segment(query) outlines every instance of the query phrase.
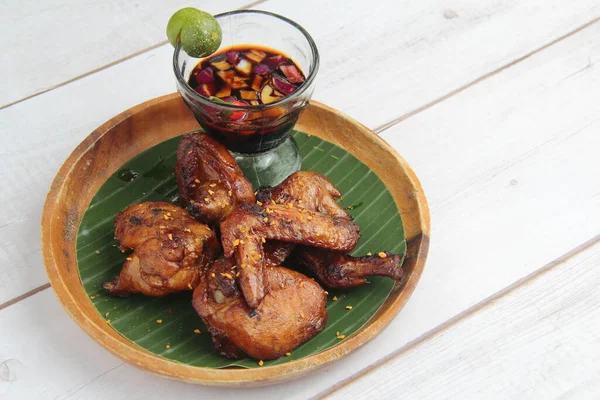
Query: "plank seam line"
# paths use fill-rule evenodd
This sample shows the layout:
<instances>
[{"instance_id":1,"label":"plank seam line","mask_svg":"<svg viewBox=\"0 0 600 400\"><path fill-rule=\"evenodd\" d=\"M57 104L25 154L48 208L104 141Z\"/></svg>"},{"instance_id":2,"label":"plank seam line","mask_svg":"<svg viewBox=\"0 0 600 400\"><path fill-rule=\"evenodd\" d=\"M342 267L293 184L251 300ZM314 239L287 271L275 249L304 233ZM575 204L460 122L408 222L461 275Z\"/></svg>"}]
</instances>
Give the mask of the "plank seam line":
<instances>
[{"instance_id":1,"label":"plank seam line","mask_svg":"<svg viewBox=\"0 0 600 400\"><path fill-rule=\"evenodd\" d=\"M18 302L34 295L42 291L47 289L51 286L49 282L45 284L31 290L4 303L0 304L0 311L14 304L18 303Z\"/></svg>"},{"instance_id":2,"label":"plank seam line","mask_svg":"<svg viewBox=\"0 0 600 400\"><path fill-rule=\"evenodd\" d=\"M571 31L522 56L492 71L487 73L472 81L432 101L382 125L373 129L375 133L379 134L399 123L436 105L447 99L452 97L485 80L492 77L505 70L519 63L565 39L566 39L589 27L599 21L600 21L600 16L599 16Z\"/></svg>"},{"instance_id":3,"label":"plank seam line","mask_svg":"<svg viewBox=\"0 0 600 400\"><path fill-rule=\"evenodd\" d=\"M546 264L537 270L483 300L416 338L405 345L357 372L315 395L310 399L323 399L330 396L336 392L352 383L356 380L364 377L375 371L380 367L395 359L410 350L438 337L446 331L471 316L489 307L502 298L516 291L525 285L533 282L541 278L548 272L565 263L575 256L590 248L600 242L600 234L599 234L574 248Z\"/></svg>"},{"instance_id":4,"label":"plank seam line","mask_svg":"<svg viewBox=\"0 0 600 400\"><path fill-rule=\"evenodd\" d=\"M158 43L137 51L121 58L77 76L32 94L25 97L0 106L0 111L30 99L36 97L54 90L104 70L131 59L169 43L167 39ZM238 8L237 10L243 10L252 8L269 0L257 0Z\"/></svg>"}]
</instances>

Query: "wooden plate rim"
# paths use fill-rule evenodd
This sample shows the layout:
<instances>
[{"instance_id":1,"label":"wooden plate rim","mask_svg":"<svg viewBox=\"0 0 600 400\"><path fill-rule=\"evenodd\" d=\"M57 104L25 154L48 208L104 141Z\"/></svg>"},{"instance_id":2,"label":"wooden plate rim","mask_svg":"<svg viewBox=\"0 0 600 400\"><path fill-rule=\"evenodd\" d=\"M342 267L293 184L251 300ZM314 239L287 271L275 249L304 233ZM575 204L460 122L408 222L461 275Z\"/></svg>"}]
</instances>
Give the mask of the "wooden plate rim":
<instances>
[{"instance_id":1,"label":"wooden plate rim","mask_svg":"<svg viewBox=\"0 0 600 400\"><path fill-rule=\"evenodd\" d=\"M368 128L340 112L317 101L311 101L309 107L319 108L349 121L394 156L410 180L418 209L419 235L407 239L408 256L406 262L412 264L412 271L409 278L395 285L386 301L363 327L340 343L320 353L280 365L251 369L215 369L191 366L166 359L142 349L126 339L108 326L100 314L90 315L69 289L66 281L67 277L53 254L52 242L53 238L52 223L60 205L60 195L69 176L85 153L110 130L121 122L149 107L155 106L163 102L177 101L179 96L176 92L150 100L126 110L97 128L78 145L62 165L52 183L45 202L41 223L41 240L43 259L49 280L61 304L86 333L124 361L155 374L176 380L214 386L260 386L279 382L299 377L324 366L348 354L370 340L385 328L404 305L412 293L422 273L428 252L430 232L430 221L428 204L420 183L414 172L403 158L386 142ZM78 230L83 215L79 215L78 220L73 222ZM398 206L397 194L390 191ZM354 154L360 161L360 155Z\"/></svg>"}]
</instances>

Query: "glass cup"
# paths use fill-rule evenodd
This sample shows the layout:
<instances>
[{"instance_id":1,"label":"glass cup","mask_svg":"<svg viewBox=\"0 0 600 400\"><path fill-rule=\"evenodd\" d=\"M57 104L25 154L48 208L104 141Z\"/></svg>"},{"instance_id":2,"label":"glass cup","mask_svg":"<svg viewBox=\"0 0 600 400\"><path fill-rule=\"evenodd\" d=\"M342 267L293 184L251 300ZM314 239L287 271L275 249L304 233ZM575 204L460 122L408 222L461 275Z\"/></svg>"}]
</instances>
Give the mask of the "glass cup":
<instances>
[{"instance_id":1,"label":"glass cup","mask_svg":"<svg viewBox=\"0 0 600 400\"><path fill-rule=\"evenodd\" d=\"M241 10L215 15L222 29L222 42L218 51L232 46L245 45L271 48L291 58L302 70L306 79L293 93L273 103L253 106L238 106L213 102L196 92L188 83L190 75L195 67L203 59L191 57L183 50L180 43L176 46L173 59L173 65L178 91L204 130L225 145L232 154L246 175L256 187L266 185L275 186L292 173L300 169L300 156L298 148L290 134L302 111L308 104L314 89L315 79L319 66L319 57L316 45L307 31L293 21L279 15L264 11L250 10Z\"/></svg>"}]
</instances>

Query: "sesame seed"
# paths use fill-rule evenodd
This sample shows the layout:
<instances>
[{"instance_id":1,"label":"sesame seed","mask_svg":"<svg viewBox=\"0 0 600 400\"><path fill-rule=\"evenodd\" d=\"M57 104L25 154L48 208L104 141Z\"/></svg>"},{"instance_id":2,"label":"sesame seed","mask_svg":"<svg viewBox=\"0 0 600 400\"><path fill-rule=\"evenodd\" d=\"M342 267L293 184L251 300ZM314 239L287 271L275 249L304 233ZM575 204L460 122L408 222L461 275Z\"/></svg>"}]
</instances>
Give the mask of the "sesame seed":
<instances>
[{"instance_id":1,"label":"sesame seed","mask_svg":"<svg viewBox=\"0 0 600 400\"><path fill-rule=\"evenodd\" d=\"M275 224L275 221L271 221L269 225L272 226L276 225Z\"/></svg>"},{"instance_id":2,"label":"sesame seed","mask_svg":"<svg viewBox=\"0 0 600 400\"><path fill-rule=\"evenodd\" d=\"M105 315L105 317L108 317L110 313L111 312L106 312Z\"/></svg>"},{"instance_id":3,"label":"sesame seed","mask_svg":"<svg viewBox=\"0 0 600 400\"><path fill-rule=\"evenodd\" d=\"M291 353L289 352L285 353L285 355L289 357L290 355L291 357Z\"/></svg>"},{"instance_id":4,"label":"sesame seed","mask_svg":"<svg viewBox=\"0 0 600 400\"><path fill-rule=\"evenodd\" d=\"M351 305L347 305L345 308L345 309L350 310L353 308Z\"/></svg>"},{"instance_id":5,"label":"sesame seed","mask_svg":"<svg viewBox=\"0 0 600 400\"><path fill-rule=\"evenodd\" d=\"M272 199L271 198L271 203L274 205L276 205L275 201Z\"/></svg>"},{"instance_id":6,"label":"sesame seed","mask_svg":"<svg viewBox=\"0 0 600 400\"><path fill-rule=\"evenodd\" d=\"M165 346L166 349L170 349L172 347L168 344L166 345Z\"/></svg>"},{"instance_id":7,"label":"sesame seed","mask_svg":"<svg viewBox=\"0 0 600 400\"><path fill-rule=\"evenodd\" d=\"M378 255L380 258L385 258L387 257L386 253L382 252L379 252Z\"/></svg>"},{"instance_id":8,"label":"sesame seed","mask_svg":"<svg viewBox=\"0 0 600 400\"><path fill-rule=\"evenodd\" d=\"M277 201L281 204L285 203L284 202L284 199L280 199Z\"/></svg>"},{"instance_id":9,"label":"sesame seed","mask_svg":"<svg viewBox=\"0 0 600 400\"><path fill-rule=\"evenodd\" d=\"M90 296L90 299L94 300L96 296Z\"/></svg>"},{"instance_id":10,"label":"sesame seed","mask_svg":"<svg viewBox=\"0 0 600 400\"><path fill-rule=\"evenodd\" d=\"M228 273L221 273L221 275L229 279L233 279L232 275Z\"/></svg>"},{"instance_id":11,"label":"sesame seed","mask_svg":"<svg viewBox=\"0 0 600 400\"><path fill-rule=\"evenodd\" d=\"M201 333L200 329L194 329L194 331L193 332L197 334L200 334Z\"/></svg>"},{"instance_id":12,"label":"sesame seed","mask_svg":"<svg viewBox=\"0 0 600 400\"><path fill-rule=\"evenodd\" d=\"M304 281L301 281L299 285L300 288L304 287Z\"/></svg>"},{"instance_id":13,"label":"sesame seed","mask_svg":"<svg viewBox=\"0 0 600 400\"><path fill-rule=\"evenodd\" d=\"M334 301L337 301L338 300L337 296L335 296L331 299Z\"/></svg>"},{"instance_id":14,"label":"sesame seed","mask_svg":"<svg viewBox=\"0 0 600 400\"><path fill-rule=\"evenodd\" d=\"M126 259L127 261L131 261L134 259L131 257L127 257Z\"/></svg>"},{"instance_id":15,"label":"sesame seed","mask_svg":"<svg viewBox=\"0 0 600 400\"><path fill-rule=\"evenodd\" d=\"M209 198L207 197L203 199L205 200L204 201L207 203L209 202Z\"/></svg>"},{"instance_id":16,"label":"sesame seed","mask_svg":"<svg viewBox=\"0 0 600 400\"><path fill-rule=\"evenodd\" d=\"M201 239L199 238L195 238L194 241L195 239L195 243L200 244L201 243Z\"/></svg>"},{"instance_id":17,"label":"sesame seed","mask_svg":"<svg viewBox=\"0 0 600 400\"><path fill-rule=\"evenodd\" d=\"M259 366L263 366L264 363L263 360L259 360L258 364Z\"/></svg>"},{"instance_id":18,"label":"sesame seed","mask_svg":"<svg viewBox=\"0 0 600 400\"><path fill-rule=\"evenodd\" d=\"M167 212L167 216L171 217L172 216L171 212Z\"/></svg>"},{"instance_id":19,"label":"sesame seed","mask_svg":"<svg viewBox=\"0 0 600 400\"><path fill-rule=\"evenodd\" d=\"M264 217L263 220L266 224L268 222L268 218L266 217Z\"/></svg>"},{"instance_id":20,"label":"sesame seed","mask_svg":"<svg viewBox=\"0 0 600 400\"><path fill-rule=\"evenodd\" d=\"M157 318L156 323L161 324L162 324L163 320L162 319L158 319Z\"/></svg>"},{"instance_id":21,"label":"sesame seed","mask_svg":"<svg viewBox=\"0 0 600 400\"><path fill-rule=\"evenodd\" d=\"M240 240L240 244L244 244L244 242L241 238Z\"/></svg>"},{"instance_id":22,"label":"sesame seed","mask_svg":"<svg viewBox=\"0 0 600 400\"><path fill-rule=\"evenodd\" d=\"M340 331L337 331L336 334L336 336L339 336L340 335Z\"/></svg>"},{"instance_id":23,"label":"sesame seed","mask_svg":"<svg viewBox=\"0 0 600 400\"><path fill-rule=\"evenodd\" d=\"M199 179L195 179L194 182L196 183L200 183L200 180Z\"/></svg>"},{"instance_id":24,"label":"sesame seed","mask_svg":"<svg viewBox=\"0 0 600 400\"><path fill-rule=\"evenodd\" d=\"M211 273L211 277L214 278L216 277L215 273Z\"/></svg>"},{"instance_id":25,"label":"sesame seed","mask_svg":"<svg viewBox=\"0 0 600 400\"><path fill-rule=\"evenodd\" d=\"M173 240L173 236L170 232L168 235L169 240Z\"/></svg>"},{"instance_id":26,"label":"sesame seed","mask_svg":"<svg viewBox=\"0 0 600 400\"><path fill-rule=\"evenodd\" d=\"M242 263L241 266L242 269L245 269L246 268L246 264L244 263Z\"/></svg>"},{"instance_id":27,"label":"sesame seed","mask_svg":"<svg viewBox=\"0 0 600 400\"><path fill-rule=\"evenodd\" d=\"M100 251L99 250L95 250L95 254L100 254Z\"/></svg>"},{"instance_id":28,"label":"sesame seed","mask_svg":"<svg viewBox=\"0 0 600 400\"><path fill-rule=\"evenodd\" d=\"M368 251L367 256L372 256L372 254L373 253L369 252Z\"/></svg>"},{"instance_id":29,"label":"sesame seed","mask_svg":"<svg viewBox=\"0 0 600 400\"><path fill-rule=\"evenodd\" d=\"M256 201L256 203L258 206L262 206L264 204L262 202L258 201Z\"/></svg>"},{"instance_id":30,"label":"sesame seed","mask_svg":"<svg viewBox=\"0 0 600 400\"><path fill-rule=\"evenodd\" d=\"M163 215L163 216L165 220L169 220L169 217L167 215Z\"/></svg>"},{"instance_id":31,"label":"sesame seed","mask_svg":"<svg viewBox=\"0 0 600 400\"><path fill-rule=\"evenodd\" d=\"M314 218L312 216L308 216L307 219L309 221L310 221Z\"/></svg>"},{"instance_id":32,"label":"sesame seed","mask_svg":"<svg viewBox=\"0 0 600 400\"><path fill-rule=\"evenodd\" d=\"M240 244L240 240L239 239L235 239L233 242L233 245L234 247L239 245Z\"/></svg>"},{"instance_id":33,"label":"sesame seed","mask_svg":"<svg viewBox=\"0 0 600 400\"><path fill-rule=\"evenodd\" d=\"M208 191L209 195L212 195L210 196L214 195L215 192L209 189Z\"/></svg>"},{"instance_id":34,"label":"sesame seed","mask_svg":"<svg viewBox=\"0 0 600 400\"><path fill-rule=\"evenodd\" d=\"M230 189L228 192L228 196L231 197L232 196L232 192Z\"/></svg>"},{"instance_id":35,"label":"sesame seed","mask_svg":"<svg viewBox=\"0 0 600 400\"><path fill-rule=\"evenodd\" d=\"M261 237L261 242L264 243L266 243L266 239L263 237L262 239Z\"/></svg>"},{"instance_id":36,"label":"sesame seed","mask_svg":"<svg viewBox=\"0 0 600 400\"><path fill-rule=\"evenodd\" d=\"M221 207L223 210L226 206L226 204L221 204L220 208Z\"/></svg>"},{"instance_id":37,"label":"sesame seed","mask_svg":"<svg viewBox=\"0 0 600 400\"><path fill-rule=\"evenodd\" d=\"M195 184L191 184L190 187L194 188L197 186Z\"/></svg>"},{"instance_id":38,"label":"sesame seed","mask_svg":"<svg viewBox=\"0 0 600 400\"><path fill-rule=\"evenodd\" d=\"M211 183L209 186L212 188L213 188L217 185L215 183Z\"/></svg>"},{"instance_id":39,"label":"sesame seed","mask_svg":"<svg viewBox=\"0 0 600 400\"><path fill-rule=\"evenodd\" d=\"M305 317L303 313L301 311L300 316L303 320Z\"/></svg>"},{"instance_id":40,"label":"sesame seed","mask_svg":"<svg viewBox=\"0 0 600 400\"><path fill-rule=\"evenodd\" d=\"M109 320L108 318L106 321L107 324L110 324L111 322L110 318Z\"/></svg>"},{"instance_id":41,"label":"sesame seed","mask_svg":"<svg viewBox=\"0 0 600 400\"><path fill-rule=\"evenodd\" d=\"M188 154L192 154L192 150L188 151L187 155Z\"/></svg>"},{"instance_id":42,"label":"sesame seed","mask_svg":"<svg viewBox=\"0 0 600 400\"><path fill-rule=\"evenodd\" d=\"M241 272L238 272L234 275L237 277L239 277L240 273Z\"/></svg>"},{"instance_id":43,"label":"sesame seed","mask_svg":"<svg viewBox=\"0 0 600 400\"><path fill-rule=\"evenodd\" d=\"M160 225L159 227L160 229L164 229L167 227L163 225Z\"/></svg>"},{"instance_id":44,"label":"sesame seed","mask_svg":"<svg viewBox=\"0 0 600 400\"><path fill-rule=\"evenodd\" d=\"M341 340L345 338L345 335L338 335L337 338L339 340Z\"/></svg>"}]
</instances>

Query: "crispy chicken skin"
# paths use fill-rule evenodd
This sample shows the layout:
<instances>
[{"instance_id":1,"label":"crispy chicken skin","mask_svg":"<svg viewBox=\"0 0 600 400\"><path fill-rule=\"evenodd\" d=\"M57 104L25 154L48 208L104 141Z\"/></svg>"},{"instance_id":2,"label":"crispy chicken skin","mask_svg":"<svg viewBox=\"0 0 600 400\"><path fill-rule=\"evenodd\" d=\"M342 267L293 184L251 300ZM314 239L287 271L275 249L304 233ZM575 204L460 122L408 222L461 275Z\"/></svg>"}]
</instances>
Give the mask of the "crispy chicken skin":
<instances>
[{"instance_id":1,"label":"crispy chicken skin","mask_svg":"<svg viewBox=\"0 0 600 400\"><path fill-rule=\"evenodd\" d=\"M250 308L244 300L236 284L235 275L239 270L233 259L221 258L212 264L207 270L202 280L193 293L193 306L203 320L212 336L215 347L219 353L228 358L239 358L246 354L251 357L263 360L274 359L282 356L313 337L324 328L327 320L326 304L327 294L316 282L301 274L283 267L270 267L265 269L265 279L271 289L257 308Z\"/></svg>"},{"instance_id":2,"label":"crispy chicken skin","mask_svg":"<svg viewBox=\"0 0 600 400\"><path fill-rule=\"evenodd\" d=\"M308 247L301 247L296 250L294 259L314 272L323 284L331 288L340 288L357 286L368 283L366 276L386 276L398 281L403 275L401 267L403 256L382 252L385 257L375 256L353 257L343 253L326 251ZM328 178L316 172L300 171L291 175L276 187L265 187L258 190L257 200L265 204L286 204L291 202L298 206L308 210L317 211L337 217L350 219L349 215L334 199L341 198L341 194ZM281 250L277 247L285 245L274 241L270 246L270 252L276 254L283 251L288 251L289 244L285 244L286 247Z\"/></svg>"},{"instance_id":3,"label":"crispy chicken skin","mask_svg":"<svg viewBox=\"0 0 600 400\"><path fill-rule=\"evenodd\" d=\"M295 244L293 243L269 240L263 246L265 258L265 267L278 266L282 265L287 258L288 258L295 248Z\"/></svg>"},{"instance_id":4,"label":"crispy chicken skin","mask_svg":"<svg viewBox=\"0 0 600 400\"><path fill-rule=\"evenodd\" d=\"M136 293L152 296L161 296L180 291L193 289L199 282L203 269L214 260L220 249L218 240L214 232L205 225L194 220L185 210L169 203L157 202L145 202L131 205L115 217L115 237L119 242L122 249L134 249L133 253L128 257L119 276L112 281L103 283L103 287L115 296Z\"/></svg>"},{"instance_id":5,"label":"crispy chicken skin","mask_svg":"<svg viewBox=\"0 0 600 400\"><path fill-rule=\"evenodd\" d=\"M382 252L377 255L372 256L354 257L341 253L311 248L299 248L296 253L296 258L300 264L305 266L314 272L322 283L330 288L345 288L357 286L368 283L367 276L385 276L397 280L401 279L403 272L400 266L404 256L387 252Z\"/></svg>"},{"instance_id":6,"label":"crispy chicken skin","mask_svg":"<svg viewBox=\"0 0 600 400\"><path fill-rule=\"evenodd\" d=\"M265 204L273 203L282 204L292 202L297 207L341 218L350 218L344 209L336 202L335 198L341 198L341 194L328 178L321 174L310 171L299 171L292 174L276 187L261 187L257 193L257 200Z\"/></svg>"},{"instance_id":7,"label":"crispy chicken skin","mask_svg":"<svg viewBox=\"0 0 600 400\"><path fill-rule=\"evenodd\" d=\"M255 202L255 197L251 183L246 179L238 165L226 148L210 136L204 133L195 132L182 136L177 152L175 171L182 205L187 208L193 217L212 226L217 226L221 219L228 215L239 202Z\"/></svg>"},{"instance_id":8,"label":"crispy chicken skin","mask_svg":"<svg viewBox=\"0 0 600 400\"><path fill-rule=\"evenodd\" d=\"M359 238L359 227L348 219L329 216L321 213L296 208L290 203L286 205L271 205L263 207L248 203L241 203L221 224L221 238L225 257L230 257L235 253L236 263L242 267L239 279L239 284L244 297L250 307L256 308L269 290L268 283L265 278L265 258L263 244L268 239L289 242L340 251L349 251L355 246Z\"/></svg>"}]
</instances>

